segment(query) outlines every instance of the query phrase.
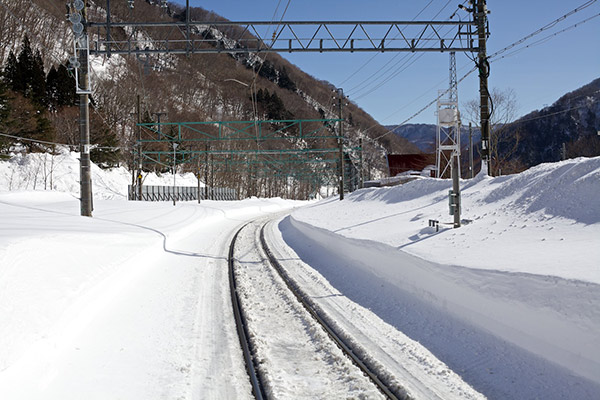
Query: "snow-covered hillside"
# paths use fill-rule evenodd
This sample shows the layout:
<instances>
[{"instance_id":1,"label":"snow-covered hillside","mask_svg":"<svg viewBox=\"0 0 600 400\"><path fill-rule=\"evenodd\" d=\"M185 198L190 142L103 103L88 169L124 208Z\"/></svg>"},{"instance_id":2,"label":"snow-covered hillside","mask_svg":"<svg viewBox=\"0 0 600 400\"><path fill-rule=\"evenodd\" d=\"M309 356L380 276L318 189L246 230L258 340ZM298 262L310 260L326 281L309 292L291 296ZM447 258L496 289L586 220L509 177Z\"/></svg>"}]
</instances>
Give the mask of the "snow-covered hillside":
<instances>
[{"instance_id":1,"label":"snow-covered hillside","mask_svg":"<svg viewBox=\"0 0 600 400\"><path fill-rule=\"evenodd\" d=\"M78 198L80 189L79 180L79 153L69 152L65 147L57 147L58 154L52 155L48 153L17 154L8 161L0 162L0 191L23 191L50 190L72 194ZM131 184L132 174L123 167L105 170L92 163L92 191L95 199L127 199L127 187ZM144 176L144 185L173 185L173 175L169 173L159 176L153 173L149 173ZM176 176L176 186L197 186L197 178L191 173Z\"/></svg>"},{"instance_id":2,"label":"snow-covered hillside","mask_svg":"<svg viewBox=\"0 0 600 400\"><path fill-rule=\"evenodd\" d=\"M395 356L406 348L423 355L421 344L433 354L405 359L421 367L406 366L410 371L428 371L424 366L439 365L430 377L420 376L433 387L448 377L445 364L461 378L451 378L457 393L474 393L466 384L490 398L600 399L600 206L600 158L584 158L538 166L518 175L493 178L482 176L461 182L464 225L459 229L428 227L429 218L449 223L447 193L451 182L426 177L394 188L362 189L339 201L335 197L316 203L294 202L277 199L252 199L235 202L144 203L124 201L131 175L123 169L106 171L93 167L94 218L79 217L77 155L65 152L51 160L40 153L0 163L0 399L69 399L92 393L101 398L153 399L168 398L251 398L227 298L226 243L234 229L255 216L303 205L276 225L278 234L288 245L279 252L310 265L308 282L335 288L335 296L324 296L323 302L349 301L368 329L373 344L384 334L386 343L396 343ZM172 185L172 177L148 177L148 183ZM177 182L187 186L197 185L194 176L177 177Z\"/></svg>"}]
</instances>

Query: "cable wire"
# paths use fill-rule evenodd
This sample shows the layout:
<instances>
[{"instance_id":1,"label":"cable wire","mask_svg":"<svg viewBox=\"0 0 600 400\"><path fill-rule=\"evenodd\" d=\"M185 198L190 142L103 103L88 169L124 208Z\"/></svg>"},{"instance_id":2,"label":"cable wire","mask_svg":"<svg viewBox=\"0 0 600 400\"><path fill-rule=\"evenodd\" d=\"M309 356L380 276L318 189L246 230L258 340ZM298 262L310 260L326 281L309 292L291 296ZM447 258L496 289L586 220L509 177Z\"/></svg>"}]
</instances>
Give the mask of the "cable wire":
<instances>
[{"instance_id":1,"label":"cable wire","mask_svg":"<svg viewBox=\"0 0 600 400\"><path fill-rule=\"evenodd\" d=\"M545 37L523 48L514 51L498 59L497 56L515 47L538 34L547 30L574 14L588 7L598 0L589 0L587 2L545 25L541 28L530 34L514 42L502 49L492 54L488 59L490 63L507 57L525 49L544 42L559 34L575 28L590 20L600 16L600 13L592 16L586 19ZM399 124L395 125L393 129L396 129L414 118L423 112L437 101L443 94L448 93L445 91L424 107ZM477 69L477 66L459 80L457 84L463 80L469 75ZM391 130L377 137L376 139L383 137L392 132ZM374 125L366 129L368 131L378 125ZM493 113L493 102L491 108ZM491 96L488 96L491 102ZM390 115L394 115L397 111Z\"/></svg>"}]
</instances>

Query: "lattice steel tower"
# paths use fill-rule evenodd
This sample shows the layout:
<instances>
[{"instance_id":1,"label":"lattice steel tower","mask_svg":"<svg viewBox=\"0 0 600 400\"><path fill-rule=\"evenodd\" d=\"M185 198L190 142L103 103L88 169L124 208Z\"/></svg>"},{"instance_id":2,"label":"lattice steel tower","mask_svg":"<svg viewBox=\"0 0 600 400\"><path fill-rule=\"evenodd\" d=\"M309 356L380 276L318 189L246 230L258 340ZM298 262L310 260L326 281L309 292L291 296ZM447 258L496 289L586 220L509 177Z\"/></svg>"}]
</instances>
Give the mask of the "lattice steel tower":
<instances>
[{"instance_id":1,"label":"lattice steel tower","mask_svg":"<svg viewBox=\"0 0 600 400\"><path fill-rule=\"evenodd\" d=\"M450 86L449 90L441 92L437 102L437 118L436 157L436 176L439 178L450 177L453 166L453 157L456 157L456 165L460 175L460 114L458 108L458 100L456 62L455 52L450 52Z\"/></svg>"}]
</instances>

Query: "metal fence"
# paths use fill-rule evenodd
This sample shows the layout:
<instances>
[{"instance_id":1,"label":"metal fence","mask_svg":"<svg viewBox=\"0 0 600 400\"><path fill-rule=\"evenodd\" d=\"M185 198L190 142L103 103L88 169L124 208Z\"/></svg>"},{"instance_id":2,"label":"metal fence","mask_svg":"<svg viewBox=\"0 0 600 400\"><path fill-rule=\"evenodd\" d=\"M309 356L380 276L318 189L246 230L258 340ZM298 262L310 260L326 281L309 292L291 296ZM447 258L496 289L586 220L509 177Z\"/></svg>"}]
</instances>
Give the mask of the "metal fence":
<instances>
[{"instance_id":1,"label":"metal fence","mask_svg":"<svg viewBox=\"0 0 600 400\"><path fill-rule=\"evenodd\" d=\"M128 185L128 200L139 201L189 201L198 200L198 195L200 195L200 200L238 200L237 192L233 189L228 188L210 187L201 187L199 190L198 187L168 186L162 186L142 185L141 199L139 195L138 185Z\"/></svg>"}]
</instances>

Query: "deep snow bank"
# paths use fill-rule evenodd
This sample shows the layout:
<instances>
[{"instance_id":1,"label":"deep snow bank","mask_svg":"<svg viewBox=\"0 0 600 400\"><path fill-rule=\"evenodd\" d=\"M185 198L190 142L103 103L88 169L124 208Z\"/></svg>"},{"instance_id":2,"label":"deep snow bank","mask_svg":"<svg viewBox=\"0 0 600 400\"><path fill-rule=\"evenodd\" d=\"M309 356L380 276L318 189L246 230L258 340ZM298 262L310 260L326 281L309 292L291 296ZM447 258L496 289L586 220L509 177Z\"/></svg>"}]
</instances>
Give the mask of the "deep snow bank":
<instances>
[{"instance_id":1,"label":"deep snow bank","mask_svg":"<svg viewBox=\"0 0 600 400\"><path fill-rule=\"evenodd\" d=\"M282 228L285 238L305 261L314 266L340 291L423 344L486 395L499 398L593 398L600 394L600 271L597 266L600 255L600 205L594 197L600 190L600 158L581 159L535 167L519 175L495 178L480 176L470 181L463 181L463 217L472 221L459 229L441 229L439 233L427 226L428 218L447 222L447 192L451 182L424 178L395 188L360 190L341 201L330 199L296 211ZM326 261L313 255L327 252Z\"/></svg>"},{"instance_id":2,"label":"deep snow bank","mask_svg":"<svg viewBox=\"0 0 600 400\"><path fill-rule=\"evenodd\" d=\"M548 275L600 284L600 270L597 266L600 255L598 240L600 236L600 157L594 158L582 158L537 166L520 174L493 178L482 176L461 182L462 196L462 218L469 221L459 229L442 228L439 233L428 227L428 219L451 222L448 212L448 192L452 184L447 180L421 179L393 188L363 189L349 195L342 202L331 198L295 212L294 216L297 220L335 232L345 237L377 241L437 263L485 269Z\"/></svg>"}]
</instances>

